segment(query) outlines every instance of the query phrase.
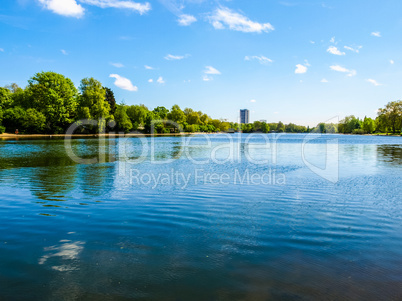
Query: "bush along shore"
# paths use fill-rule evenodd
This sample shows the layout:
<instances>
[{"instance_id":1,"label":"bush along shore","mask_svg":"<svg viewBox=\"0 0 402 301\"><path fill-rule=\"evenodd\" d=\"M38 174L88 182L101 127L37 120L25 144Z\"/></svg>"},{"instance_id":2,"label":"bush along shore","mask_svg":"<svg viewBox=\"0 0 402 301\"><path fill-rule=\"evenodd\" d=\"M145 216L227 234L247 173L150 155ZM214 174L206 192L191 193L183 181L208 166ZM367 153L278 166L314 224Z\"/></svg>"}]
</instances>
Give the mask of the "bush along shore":
<instances>
[{"instance_id":1,"label":"bush along shore","mask_svg":"<svg viewBox=\"0 0 402 301\"><path fill-rule=\"evenodd\" d=\"M0 88L0 134L11 133L5 136L11 137L16 134L32 134L51 135L64 134L73 128L76 135L93 135L99 133L122 133L135 132L145 134L205 133L241 131L245 133L258 132L266 133L273 132L304 133L308 132L327 133L361 134L384 133L401 134L402 124L402 101L393 101L378 110L378 116L374 119L367 117L360 119L352 115L345 118L338 123L321 123L313 128L297 125L292 123L286 124L281 122L271 123L257 121L249 124L240 124L221 119L214 119L200 111L196 111L190 108L181 109L177 104L168 109L162 105L151 110L142 104L135 105L117 104L112 90L93 78L83 78L78 90L69 78L54 72L39 72L28 80L28 84L24 89L15 84L11 84Z\"/></svg>"}]
</instances>

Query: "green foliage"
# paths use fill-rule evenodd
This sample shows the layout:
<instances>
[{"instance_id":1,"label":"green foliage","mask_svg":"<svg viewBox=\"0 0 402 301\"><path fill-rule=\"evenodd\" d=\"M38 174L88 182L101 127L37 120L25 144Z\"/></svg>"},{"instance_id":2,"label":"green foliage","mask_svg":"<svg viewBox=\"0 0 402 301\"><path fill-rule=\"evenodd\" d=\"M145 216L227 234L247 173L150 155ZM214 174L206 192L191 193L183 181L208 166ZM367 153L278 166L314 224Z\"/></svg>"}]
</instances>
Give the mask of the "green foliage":
<instances>
[{"instance_id":1,"label":"green foliage","mask_svg":"<svg viewBox=\"0 0 402 301\"><path fill-rule=\"evenodd\" d=\"M365 134L365 131L362 129L354 129L352 132L352 134L355 134L360 135Z\"/></svg>"},{"instance_id":2,"label":"green foliage","mask_svg":"<svg viewBox=\"0 0 402 301\"><path fill-rule=\"evenodd\" d=\"M6 129L5 127L0 125L0 134L1 134L5 133Z\"/></svg>"},{"instance_id":3,"label":"green foliage","mask_svg":"<svg viewBox=\"0 0 402 301\"><path fill-rule=\"evenodd\" d=\"M2 123L8 133L9 132L14 133L15 130L18 129L21 131L23 126L22 125L22 121L24 120L25 116L25 110L20 107L14 107L8 109L4 111L3 115L3 119Z\"/></svg>"},{"instance_id":4,"label":"green foliage","mask_svg":"<svg viewBox=\"0 0 402 301\"><path fill-rule=\"evenodd\" d=\"M262 123L261 128L262 132L264 133L268 133L270 132L270 128L269 124L265 123Z\"/></svg>"},{"instance_id":5,"label":"green foliage","mask_svg":"<svg viewBox=\"0 0 402 301\"><path fill-rule=\"evenodd\" d=\"M286 129L284 124L280 121L279 122L276 129L277 132L285 132Z\"/></svg>"},{"instance_id":6,"label":"green foliage","mask_svg":"<svg viewBox=\"0 0 402 301\"><path fill-rule=\"evenodd\" d=\"M361 129L362 125L362 122L357 118L353 115L352 115L345 117L345 119L341 120L338 125L338 131L341 133L351 133L356 129Z\"/></svg>"},{"instance_id":7,"label":"green foliage","mask_svg":"<svg viewBox=\"0 0 402 301\"><path fill-rule=\"evenodd\" d=\"M184 123L186 120L186 116L184 112L182 111L178 105L173 105L170 111L167 115L168 119L179 124Z\"/></svg>"},{"instance_id":8,"label":"green foliage","mask_svg":"<svg viewBox=\"0 0 402 301\"><path fill-rule=\"evenodd\" d=\"M110 106L106 99L106 90L102 86L100 82L91 77L92 78L84 78L81 82L80 88L81 94L79 98L80 107L89 109L89 117L98 121L98 125L94 131L104 132L106 125L106 121L110 116ZM81 114L84 113L88 116L88 110L85 109L85 112L81 112Z\"/></svg>"},{"instance_id":9,"label":"green foliage","mask_svg":"<svg viewBox=\"0 0 402 301\"><path fill-rule=\"evenodd\" d=\"M29 108L26 112L21 121L21 124L24 131L28 133L40 133L45 129L46 123L46 118L44 114L32 108Z\"/></svg>"},{"instance_id":10,"label":"green foliage","mask_svg":"<svg viewBox=\"0 0 402 301\"><path fill-rule=\"evenodd\" d=\"M6 88L0 87L0 109L5 109L10 107L12 100L12 94L10 90Z\"/></svg>"},{"instance_id":11,"label":"green foliage","mask_svg":"<svg viewBox=\"0 0 402 301\"><path fill-rule=\"evenodd\" d=\"M116 102L115 97L113 92L110 88L104 87L103 88L105 91L105 101L109 104L110 108L110 115L114 115L116 108Z\"/></svg>"},{"instance_id":12,"label":"green foliage","mask_svg":"<svg viewBox=\"0 0 402 301\"><path fill-rule=\"evenodd\" d=\"M120 131L129 132L133 127L133 125L130 119L127 114L127 107L123 105L117 105L114 116L118 131L119 130Z\"/></svg>"},{"instance_id":13,"label":"green foliage","mask_svg":"<svg viewBox=\"0 0 402 301\"><path fill-rule=\"evenodd\" d=\"M159 116L159 119L166 119L167 117L168 112L169 114L169 110L166 108L162 106L159 106L157 107L152 111Z\"/></svg>"},{"instance_id":14,"label":"green foliage","mask_svg":"<svg viewBox=\"0 0 402 301\"><path fill-rule=\"evenodd\" d=\"M142 105L133 105L128 107L127 110L127 114L133 124L133 129L137 131L138 127L144 125L146 117L147 117L149 111L147 107L141 104Z\"/></svg>"},{"instance_id":15,"label":"green foliage","mask_svg":"<svg viewBox=\"0 0 402 301\"><path fill-rule=\"evenodd\" d=\"M379 109L378 115L380 123L385 129L385 131L392 131L392 133L400 133L402 129L402 101L392 101L394 102L390 102L383 108Z\"/></svg>"},{"instance_id":16,"label":"green foliage","mask_svg":"<svg viewBox=\"0 0 402 301\"><path fill-rule=\"evenodd\" d=\"M362 126L362 130L363 128L364 132L370 134L374 132L376 127L376 121L371 118L369 118L365 117Z\"/></svg>"},{"instance_id":17,"label":"green foliage","mask_svg":"<svg viewBox=\"0 0 402 301\"><path fill-rule=\"evenodd\" d=\"M34 75L28 82L28 86L25 92L25 97L20 97L19 101L15 101L22 107L35 109L42 113L46 118L46 130L51 133L54 133L65 127L74 121L75 114L77 106L77 91L72 81L60 74L52 72L42 72Z\"/></svg>"}]
</instances>

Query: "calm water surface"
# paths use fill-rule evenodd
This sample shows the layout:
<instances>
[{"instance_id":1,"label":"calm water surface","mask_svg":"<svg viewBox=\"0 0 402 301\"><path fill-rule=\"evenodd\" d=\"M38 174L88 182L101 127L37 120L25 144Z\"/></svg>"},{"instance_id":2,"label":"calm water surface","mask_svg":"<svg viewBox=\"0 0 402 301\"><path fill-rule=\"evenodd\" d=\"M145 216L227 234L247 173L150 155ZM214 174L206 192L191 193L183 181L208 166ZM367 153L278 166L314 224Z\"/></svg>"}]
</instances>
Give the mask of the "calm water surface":
<instances>
[{"instance_id":1,"label":"calm water surface","mask_svg":"<svg viewBox=\"0 0 402 301\"><path fill-rule=\"evenodd\" d=\"M277 136L271 135L209 135L210 143L202 136L187 138L176 137L113 139L102 141L91 139L73 140L71 149L79 158L96 159L99 149L107 162L89 164L77 163L66 154L64 140L0 140L0 300L125 300L129 299L202 300L402 300L402 138L330 135L316 136L303 147L305 135L289 135ZM333 170L340 170L336 177L329 180L310 165L323 169L327 158L332 158Z\"/></svg>"}]
</instances>

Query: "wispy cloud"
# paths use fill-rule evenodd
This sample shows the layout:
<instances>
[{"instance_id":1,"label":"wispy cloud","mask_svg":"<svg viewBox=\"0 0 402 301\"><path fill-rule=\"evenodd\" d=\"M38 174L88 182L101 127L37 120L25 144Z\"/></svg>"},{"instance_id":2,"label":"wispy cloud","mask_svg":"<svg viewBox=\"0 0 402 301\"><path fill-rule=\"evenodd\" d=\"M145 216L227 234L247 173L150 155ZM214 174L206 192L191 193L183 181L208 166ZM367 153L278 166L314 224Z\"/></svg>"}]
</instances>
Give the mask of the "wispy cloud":
<instances>
[{"instance_id":1,"label":"wispy cloud","mask_svg":"<svg viewBox=\"0 0 402 301\"><path fill-rule=\"evenodd\" d=\"M165 82L165 79L164 81L163 77L159 77L157 80L157 83L162 84L166 83Z\"/></svg>"},{"instance_id":2,"label":"wispy cloud","mask_svg":"<svg viewBox=\"0 0 402 301\"><path fill-rule=\"evenodd\" d=\"M274 61L264 56L246 56L245 59L246 61L255 60L259 61L262 64L268 64L273 62Z\"/></svg>"},{"instance_id":3,"label":"wispy cloud","mask_svg":"<svg viewBox=\"0 0 402 301\"><path fill-rule=\"evenodd\" d=\"M345 73L348 73L347 76L355 76L357 74L356 70L350 70L339 65L334 65L330 66L330 69L334 71Z\"/></svg>"},{"instance_id":4,"label":"wispy cloud","mask_svg":"<svg viewBox=\"0 0 402 301\"><path fill-rule=\"evenodd\" d=\"M131 81L128 79L121 76L117 74L110 74L109 77L114 78L116 79L114 83L116 86L122 89L130 91L138 91L138 87L133 85Z\"/></svg>"},{"instance_id":5,"label":"wispy cloud","mask_svg":"<svg viewBox=\"0 0 402 301\"><path fill-rule=\"evenodd\" d=\"M41 5L46 9L51 11L57 14L69 17L81 18L84 14L85 10L81 5L76 2L76 0L38 0Z\"/></svg>"},{"instance_id":6,"label":"wispy cloud","mask_svg":"<svg viewBox=\"0 0 402 301\"><path fill-rule=\"evenodd\" d=\"M328 80L324 78L321 80L321 83L328 83Z\"/></svg>"},{"instance_id":7,"label":"wispy cloud","mask_svg":"<svg viewBox=\"0 0 402 301\"><path fill-rule=\"evenodd\" d=\"M211 76L205 75L202 77L203 81L212 81L213 79Z\"/></svg>"},{"instance_id":8,"label":"wispy cloud","mask_svg":"<svg viewBox=\"0 0 402 301\"><path fill-rule=\"evenodd\" d=\"M335 37L332 37L330 40L331 43L335 43Z\"/></svg>"},{"instance_id":9,"label":"wispy cloud","mask_svg":"<svg viewBox=\"0 0 402 301\"><path fill-rule=\"evenodd\" d=\"M394 64L395 63L394 60L390 60L390 64Z\"/></svg>"},{"instance_id":10,"label":"wispy cloud","mask_svg":"<svg viewBox=\"0 0 402 301\"><path fill-rule=\"evenodd\" d=\"M366 81L374 85L375 86L380 86L383 84L378 83L376 80L372 79L367 79Z\"/></svg>"},{"instance_id":11,"label":"wispy cloud","mask_svg":"<svg viewBox=\"0 0 402 301\"><path fill-rule=\"evenodd\" d=\"M44 8L49 10L57 14L62 15L67 17L71 17L80 18L84 16L85 10L82 5L77 3L77 0L37 0ZM143 14L150 10L151 6L148 2L144 3L139 3L128 0L78 0L79 3L96 6L102 8L114 8L125 9L137 12Z\"/></svg>"},{"instance_id":12,"label":"wispy cloud","mask_svg":"<svg viewBox=\"0 0 402 301\"><path fill-rule=\"evenodd\" d=\"M121 63L114 63L112 62L109 64L117 68L121 68L125 66Z\"/></svg>"},{"instance_id":13,"label":"wispy cloud","mask_svg":"<svg viewBox=\"0 0 402 301\"><path fill-rule=\"evenodd\" d=\"M153 83L153 79L149 79L148 81L149 83Z\"/></svg>"},{"instance_id":14,"label":"wispy cloud","mask_svg":"<svg viewBox=\"0 0 402 301\"><path fill-rule=\"evenodd\" d=\"M4 52L4 49L2 48L0 48L0 52Z\"/></svg>"},{"instance_id":15,"label":"wispy cloud","mask_svg":"<svg viewBox=\"0 0 402 301\"><path fill-rule=\"evenodd\" d=\"M239 31L249 33L256 33L269 32L274 30L274 27L269 23L259 23L251 20L247 17L228 8L224 7L221 7L216 9L213 13L208 16L209 21L215 29L223 29L228 28L231 30Z\"/></svg>"},{"instance_id":16,"label":"wispy cloud","mask_svg":"<svg viewBox=\"0 0 402 301\"><path fill-rule=\"evenodd\" d=\"M252 103L256 103L256 100L255 99L251 99L250 102Z\"/></svg>"},{"instance_id":17,"label":"wispy cloud","mask_svg":"<svg viewBox=\"0 0 402 301\"><path fill-rule=\"evenodd\" d=\"M66 50L62 49L60 50L63 55L68 55L68 52Z\"/></svg>"},{"instance_id":18,"label":"wispy cloud","mask_svg":"<svg viewBox=\"0 0 402 301\"><path fill-rule=\"evenodd\" d=\"M140 14L143 14L151 10L151 5L147 2L143 3L139 3L127 0L78 0L82 3L83 3L96 6L102 8L112 8L125 9L137 12ZM60 1L66 1L64 0L57 0ZM70 1L72 0L67 0Z\"/></svg>"},{"instance_id":19,"label":"wispy cloud","mask_svg":"<svg viewBox=\"0 0 402 301\"><path fill-rule=\"evenodd\" d=\"M220 75L221 73L220 71L211 66L206 66L204 72L205 74L212 75Z\"/></svg>"},{"instance_id":20,"label":"wispy cloud","mask_svg":"<svg viewBox=\"0 0 402 301\"><path fill-rule=\"evenodd\" d=\"M331 53L332 54L341 56L346 54L344 53L346 52L341 52L338 48L334 46L330 46L327 50L327 52Z\"/></svg>"},{"instance_id":21,"label":"wispy cloud","mask_svg":"<svg viewBox=\"0 0 402 301\"><path fill-rule=\"evenodd\" d=\"M181 14L179 17L178 22L180 26L188 26L197 21L197 20L194 16L185 14Z\"/></svg>"},{"instance_id":22,"label":"wispy cloud","mask_svg":"<svg viewBox=\"0 0 402 301\"><path fill-rule=\"evenodd\" d=\"M359 46L355 48L347 46L343 46L345 47L343 48L353 52L358 53L359 53L359 52L362 47L363 46Z\"/></svg>"},{"instance_id":23,"label":"wispy cloud","mask_svg":"<svg viewBox=\"0 0 402 301\"><path fill-rule=\"evenodd\" d=\"M146 65L144 65L144 68L147 70L154 70L154 68L150 66Z\"/></svg>"},{"instance_id":24,"label":"wispy cloud","mask_svg":"<svg viewBox=\"0 0 402 301\"><path fill-rule=\"evenodd\" d=\"M381 37L381 33L377 31L378 32L373 32L372 31L371 36L377 37Z\"/></svg>"},{"instance_id":25,"label":"wispy cloud","mask_svg":"<svg viewBox=\"0 0 402 301\"><path fill-rule=\"evenodd\" d=\"M169 54L164 57L167 60L181 60L188 57L190 56L187 54L183 56L184 55L175 55Z\"/></svg>"}]
</instances>

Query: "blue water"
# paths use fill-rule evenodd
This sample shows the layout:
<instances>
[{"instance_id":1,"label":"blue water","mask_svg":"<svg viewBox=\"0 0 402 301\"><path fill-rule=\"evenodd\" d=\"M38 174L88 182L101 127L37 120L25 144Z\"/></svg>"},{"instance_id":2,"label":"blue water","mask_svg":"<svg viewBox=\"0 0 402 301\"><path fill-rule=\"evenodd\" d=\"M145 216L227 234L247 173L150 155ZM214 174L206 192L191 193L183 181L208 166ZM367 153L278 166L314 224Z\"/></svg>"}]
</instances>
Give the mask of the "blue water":
<instances>
[{"instance_id":1,"label":"blue water","mask_svg":"<svg viewBox=\"0 0 402 301\"><path fill-rule=\"evenodd\" d=\"M402 137L285 134L281 135L218 135L205 136L111 139L76 139L71 141L71 148L77 158L69 158L63 140L0 140L0 300L125 300L129 299L168 300L402 300ZM92 164L84 164L83 159L94 159Z\"/></svg>"}]
</instances>

